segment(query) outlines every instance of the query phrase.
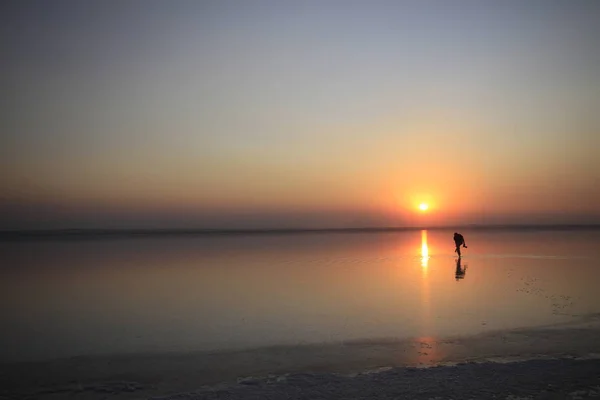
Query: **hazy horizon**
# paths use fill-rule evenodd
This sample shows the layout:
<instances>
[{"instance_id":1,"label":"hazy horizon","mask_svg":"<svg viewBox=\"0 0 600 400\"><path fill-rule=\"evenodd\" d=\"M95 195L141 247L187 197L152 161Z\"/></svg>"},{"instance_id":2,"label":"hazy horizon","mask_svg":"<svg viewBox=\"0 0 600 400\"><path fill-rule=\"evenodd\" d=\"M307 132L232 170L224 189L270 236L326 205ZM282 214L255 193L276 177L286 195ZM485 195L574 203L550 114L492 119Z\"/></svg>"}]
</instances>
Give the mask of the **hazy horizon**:
<instances>
[{"instance_id":1,"label":"hazy horizon","mask_svg":"<svg viewBox=\"0 0 600 400\"><path fill-rule=\"evenodd\" d=\"M97 1L11 1L0 4L2 62L0 104L0 229L131 228L266 229L289 228L348 228L368 226L447 226L477 224L600 224L600 6L595 1L453 1L270 1L224 1Z\"/></svg>"}]
</instances>

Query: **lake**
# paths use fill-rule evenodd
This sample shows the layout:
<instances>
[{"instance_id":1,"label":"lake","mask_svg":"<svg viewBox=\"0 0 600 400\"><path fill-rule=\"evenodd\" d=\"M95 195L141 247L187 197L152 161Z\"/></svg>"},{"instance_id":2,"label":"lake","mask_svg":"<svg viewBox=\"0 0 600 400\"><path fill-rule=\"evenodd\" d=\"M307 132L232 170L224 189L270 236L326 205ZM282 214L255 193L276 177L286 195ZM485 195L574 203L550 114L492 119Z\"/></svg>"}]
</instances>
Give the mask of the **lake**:
<instances>
[{"instance_id":1,"label":"lake","mask_svg":"<svg viewBox=\"0 0 600 400\"><path fill-rule=\"evenodd\" d=\"M280 345L329 344L471 335L496 330L562 324L600 311L600 230L463 230L467 245L459 265L450 230L412 231L377 233L324 233L191 236L186 237L78 239L1 241L2 266L0 270L0 362L46 360L63 357L128 353L152 353L248 349Z\"/></svg>"}]
</instances>

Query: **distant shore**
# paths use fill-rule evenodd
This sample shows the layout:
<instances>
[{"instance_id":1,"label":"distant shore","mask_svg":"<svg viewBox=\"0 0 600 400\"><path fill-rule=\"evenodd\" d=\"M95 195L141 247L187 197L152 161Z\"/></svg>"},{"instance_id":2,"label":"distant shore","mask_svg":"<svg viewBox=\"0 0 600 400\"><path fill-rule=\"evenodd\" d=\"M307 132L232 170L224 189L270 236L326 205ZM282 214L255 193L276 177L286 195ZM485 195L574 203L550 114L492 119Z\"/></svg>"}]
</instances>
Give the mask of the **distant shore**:
<instances>
[{"instance_id":1,"label":"distant shore","mask_svg":"<svg viewBox=\"0 0 600 400\"><path fill-rule=\"evenodd\" d=\"M324 228L314 229L296 228L274 229L94 229L50 229L28 230L0 230L0 241L22 240L65 239L136 238L153 237L198 236L225 236L258 235L307 234L320 234L337 233L341 234L364 233L378 233L429 230L437 231L456 230L499 231L557 231L600 230L600 224L570 224L524 225L478 225L444 226L400 227L367 227L345 228Z\"/></svg>"}]
</instances>

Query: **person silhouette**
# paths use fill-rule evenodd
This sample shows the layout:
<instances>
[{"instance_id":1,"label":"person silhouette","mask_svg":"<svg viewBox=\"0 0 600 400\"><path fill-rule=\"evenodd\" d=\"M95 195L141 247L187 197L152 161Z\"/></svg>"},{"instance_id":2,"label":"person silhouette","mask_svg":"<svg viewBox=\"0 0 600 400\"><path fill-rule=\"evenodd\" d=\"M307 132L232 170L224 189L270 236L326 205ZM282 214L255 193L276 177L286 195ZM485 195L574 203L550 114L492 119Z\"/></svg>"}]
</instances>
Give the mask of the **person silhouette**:
<instances>
[{"instance_id":1,"label":"person silhouette","mask_svg":"<svg viewBox=\"0 0 600 400\"><path fill-rule=\"evenodd\" d=\"M460 257L461 257L461 253L460 248L461 244L464 248L467 248L465 240L463 236L459 233L455 232L453 238L456 246L455 251L458 255Z\"/></svg>"}]
</instances>

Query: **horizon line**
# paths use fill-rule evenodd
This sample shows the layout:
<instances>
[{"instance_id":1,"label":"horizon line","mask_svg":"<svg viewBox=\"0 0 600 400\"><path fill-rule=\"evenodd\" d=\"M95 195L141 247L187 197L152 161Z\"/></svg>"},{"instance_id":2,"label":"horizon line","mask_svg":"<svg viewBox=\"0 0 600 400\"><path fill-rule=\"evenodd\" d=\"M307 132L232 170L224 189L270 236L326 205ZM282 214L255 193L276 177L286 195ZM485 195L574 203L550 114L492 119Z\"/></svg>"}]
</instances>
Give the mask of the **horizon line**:
<instances>
[{"instance_id":1,"label":"horizon line","mask_svg":"<svg viewBox=\"0 0 600 400\"><path fill-rule=\"evenodd\" d=\"M591 230L600 229L600 224L594 223L592 224L471 224L450 226L446 225L428 226L390 226L331 228L64 228L42 229L22 229L0 230L0 240L59 238L78 238L123 237L196 236L227 235L289 234L330 233L377 233L428 230L452 230L456 229L485 230Z\"/></svg>"}]
</instances>

